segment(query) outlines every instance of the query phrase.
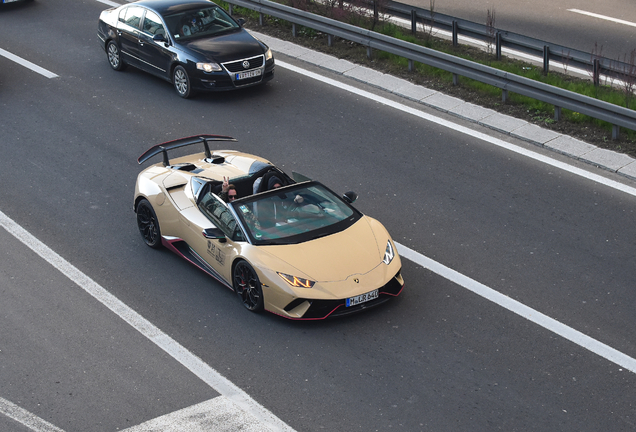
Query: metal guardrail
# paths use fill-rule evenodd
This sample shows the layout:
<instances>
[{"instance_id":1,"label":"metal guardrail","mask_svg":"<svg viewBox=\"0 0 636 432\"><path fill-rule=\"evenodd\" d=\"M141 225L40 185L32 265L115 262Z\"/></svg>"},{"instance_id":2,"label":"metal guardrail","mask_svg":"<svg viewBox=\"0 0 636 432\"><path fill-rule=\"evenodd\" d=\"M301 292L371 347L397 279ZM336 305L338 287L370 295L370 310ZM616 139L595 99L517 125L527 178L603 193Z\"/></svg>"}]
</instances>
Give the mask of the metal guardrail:
<instances>
[{"instance_id":1,"label":"metal guardrail","mask_svg":"<svg viewBox=\"0 0 636 432\"><path fill-rule=\"evenodd\" d=\"M505 101L509 91L551 104L555 107L555 119L559 119L562 107L613 124L612 137L617 139L620 127L636 131L636 111L619 106L503 71L385 35L267 0L224 0L229 4L247 8L259 12L262 24L263 14L282 19L296 25L300 25L365 46L369 50L375 49L403 57L412 62L418 62L450 72L456 77L463 76L502 89L502 96ZM232 5L229 10L232 14Z\"/></svg>"},{"instance_id":2,"label":"metal guardrail","mask_svg":"<svg viewBox=\"0 0 636 432\"><path fill-rule=\"evenodd\" d=\"M498 58L500 58L502 46L515 51L543 58L543 72L548 73L551 62L559 63L566 69L570 67L586 70L597 86L602 74L609 80L624 81L628 76L632 81L636 81L636 65L624 62L619 59L613 60L602 56L600 52L587 52L574 49L515 33L460 19L425 9L400 3L390 0L383 9L387 14L411 21L411 29L414 33L418 23L433 28L451 33L453 42L456 46L458 35L468 37L493 46ZM373 8L373 0L367 0L368 4Z\"/></svg>"}]
</instances>

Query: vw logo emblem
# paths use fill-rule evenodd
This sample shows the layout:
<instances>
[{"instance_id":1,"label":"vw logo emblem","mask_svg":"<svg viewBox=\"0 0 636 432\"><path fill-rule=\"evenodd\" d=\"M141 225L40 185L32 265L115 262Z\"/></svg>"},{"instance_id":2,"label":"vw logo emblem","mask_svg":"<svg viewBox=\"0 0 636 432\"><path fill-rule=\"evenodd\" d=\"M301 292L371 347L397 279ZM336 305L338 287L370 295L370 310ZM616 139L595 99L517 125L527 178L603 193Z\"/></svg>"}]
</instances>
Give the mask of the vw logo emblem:
<instances>
[{"instance_id":1,"label":"vw logo emblem","mask_svg":"<svg viewBox=\"0 0 636 432\"><path fill-rule=\"evenodd\" d=\"M245 68L243 69L248 69L250 66L250 62L248 60L244 60L242 63L242 66Z\"/></svg>"},{"instance_id":2,"label":"vw logo emblem","mask_svg":"<svg viewBox=\"0 0 636 432\"><path fill-rule=\"evenodd\" d=\"M359 283L359 279L358 278L354 278L354 282L357 283Z\"/></svg>"}]
</instances>

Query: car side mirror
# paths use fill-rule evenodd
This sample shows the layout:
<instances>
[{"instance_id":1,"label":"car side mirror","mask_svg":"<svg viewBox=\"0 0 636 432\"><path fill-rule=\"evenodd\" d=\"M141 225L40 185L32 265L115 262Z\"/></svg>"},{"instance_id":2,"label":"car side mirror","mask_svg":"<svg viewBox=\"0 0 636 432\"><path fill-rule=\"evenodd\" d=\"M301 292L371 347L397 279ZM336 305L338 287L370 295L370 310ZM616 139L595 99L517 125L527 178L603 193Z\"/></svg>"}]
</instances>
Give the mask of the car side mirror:
<instances>
[{"instance_id":1,"label":"car side mirror","mask_svg":"<svg viewBox=\"0 0 636 432\"><path fill-rule=\"evenodd\" d=\"M347 202L351 204L355 202L357 200L358 196L355 192L351 191L350 191L343 193L343 199Z\"/></svg>"},{"instance_id":2,"label":"car side mirror","mask_svg":"<svg viewBox=\"0 0 636 432\"><path fill-rule=\"evenodd\" d=\"M160 34L155 34L153 37L153 41L158 42L168 42L164 34L158 33Z\"/></svg>"},{"instance_id":3,"label":"car side mirror","mask_svg":"<svg viewBox=\"0 0 636 432\"><path fill-rule=\"evenodd\" d=\"M208 228L204 229L202 233L205 238L210 239L225 240L225 235L220 228Z\"/></svg>"},{"instance_id":4,"label":"car side mirror","mask_svg":"<svg viewBox=\"0 0 636 432\"><path fill-rule=\"evenodd\" d=\"M243 27L245 23L245 19L241 18L240 17L237 21L241 27Z\"/></svg>"}]
</instances>

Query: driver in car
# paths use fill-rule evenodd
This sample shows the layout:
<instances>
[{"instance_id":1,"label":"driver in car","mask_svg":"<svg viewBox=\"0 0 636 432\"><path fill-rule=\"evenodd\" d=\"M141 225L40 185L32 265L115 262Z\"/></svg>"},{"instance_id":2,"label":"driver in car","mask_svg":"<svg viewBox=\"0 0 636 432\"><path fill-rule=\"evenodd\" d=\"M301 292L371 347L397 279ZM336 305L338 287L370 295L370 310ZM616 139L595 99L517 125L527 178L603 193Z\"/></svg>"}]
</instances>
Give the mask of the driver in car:
<instances>
[{"instance_id":1,"label":"driver in car","mask_svg":"<svg viewBox=\"0 0 636 432\"><path fill-rule=\"evenodd\" d=\"M208 13L203 11L199 11L196 15L184 19L184 23L182 27L182 35L187 36L203 31L205 26L214 20L214 17Z\"/></svg>"}]
</instances>

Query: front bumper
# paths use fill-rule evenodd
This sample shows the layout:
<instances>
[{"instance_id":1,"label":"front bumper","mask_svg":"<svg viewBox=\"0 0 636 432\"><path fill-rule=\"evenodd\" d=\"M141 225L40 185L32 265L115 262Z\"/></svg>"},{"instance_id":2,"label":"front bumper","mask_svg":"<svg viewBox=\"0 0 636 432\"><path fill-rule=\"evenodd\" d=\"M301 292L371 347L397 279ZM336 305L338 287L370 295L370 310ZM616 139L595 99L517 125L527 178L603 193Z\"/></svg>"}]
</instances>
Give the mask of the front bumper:
<instances>
[{"instance_id":1,"label":"front bumper","mask_svg":"<svg viewBox=\"0 0 636 432\"><path fill-rule=\"evenodd\" d=\"M346 307L346 299L331 300L298 298L286 305L283 309L287 314L278 314L287 318L299 320L318 320L330 317L339 317L362 311L379 305L399 295L402 291L404 287L404 283L400 270L390 281L380 288L376 299L350 307ZM296 316L303 312L301 316Z\"/></svg>"},{"instance_id":2,"label":"front bumper","mask_svg":"<svg viewBox=\"0 0 636 432\"><path fill-rule=\"evenodd\" d=\"M237 89L261 84L271 80L274 76L275 63L273 57L260 66L252 69L238 69L227 63L223 64L224 72L206 73L197 69L193 78L193 87L199 90L210 91L224 91ZM236 79L239 73L254 71L261 71L258 76L241 79Z\"/></svg>"}]
</instances>

